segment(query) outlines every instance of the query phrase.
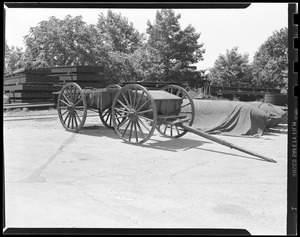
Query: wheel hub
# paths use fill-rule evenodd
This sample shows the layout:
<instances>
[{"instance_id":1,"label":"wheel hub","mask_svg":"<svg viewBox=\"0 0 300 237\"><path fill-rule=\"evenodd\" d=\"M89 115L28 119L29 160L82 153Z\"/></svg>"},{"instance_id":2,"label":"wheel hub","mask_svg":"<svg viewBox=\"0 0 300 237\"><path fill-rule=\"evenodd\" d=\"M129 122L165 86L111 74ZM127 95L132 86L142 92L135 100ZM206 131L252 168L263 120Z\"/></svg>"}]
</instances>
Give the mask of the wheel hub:
<instances>
[{"instance_id":1,"label":"wheel hub","mask_svg":"<svg viewBox=\"0 0 300 237\"><path fill-rule=\"evenodd\" d=\"M138 116L137 113L137 111L133 109L132 108L129 112L129 117L131 121L136 121Z\"/></svg>"}]
</instances>

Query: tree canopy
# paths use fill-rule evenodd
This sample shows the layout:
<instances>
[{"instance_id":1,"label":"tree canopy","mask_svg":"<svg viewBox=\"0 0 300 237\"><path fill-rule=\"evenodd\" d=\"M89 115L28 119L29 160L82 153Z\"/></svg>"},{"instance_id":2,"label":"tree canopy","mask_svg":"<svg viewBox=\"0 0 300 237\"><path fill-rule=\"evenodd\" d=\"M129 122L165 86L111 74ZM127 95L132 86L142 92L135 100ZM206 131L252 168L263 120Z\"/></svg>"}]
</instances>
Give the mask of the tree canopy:
<instances>
[{"instance_id":1,"label":"tree canopy","mask_svg":"<svg viewBox=\"0 0 300 237\"><path fill-rule=\"evenodd\" d=\"M249 64L249 55L245 54L243 55L238 52L238 47L235 47L230 50L226 50L226 54L220 54L216 61L215 60L214 66L211 70L210 77L209 75L211 81L216 84L227 86L240 86L249 83L251 84L252 77L251 76L251 68Z\"/></svg>"},{"instance_id":2,"label":"tree canopy","mask_svg":"<svg viewBox=\"0 0 300 237\"><path fill-rule=\"evenodd\" d=\"M5 58L4 69L4 73L7 74L11 73L16 70L21 68L24 67L24 53L22 48L12 46L11 49L7 44L7 42L5 42Z\"/></svg>"},{"instance_id":3,"label":"tree canopy","mask_svg":"<svg viewBox=\"0 0 300 237\"><path fill-rule=\"evenodd\" d=\"M271 87L287 87L288 69L288 28L286 27L272 33L274 34L268 38L259 48L257 52L255 53L253 61L254 78L257 85L263 85Z\"/></svg>"},{"instance_id":4,"label":"tree canopy","mask_svg":"<svg viewBox=\"0 0 300 237\"><path fill-rule=\"evenodd\" d=\"M29 34L24 37L25 44L27 48L27 64L34 67L39 66L53 66L76 65L89 65L94 64L94 56L92 51L93 45L91 34L93 34L93 25L87 26L85 22L83 21L81 16L72 17L68 15L62 20L55 17L50 17L48 21L42 21L35 27L30 27Z\"/></svg>"},{"instance_id":5,"label":"tree canopy","mask_svg":"<svg viewBox=\"0 0 300 237\"><path fill-rule=\"evenodd\" d=\"M162 9L157 11L153 22L148 20L145 35L134 28L133 23L119 13L108 10L106 16L102 13L98 15L97 23L88 25L83 20L81 16L72 17L68 15L61 20L53 16L34 27L30 27L28 35L24 36L25 49L5 45L5 73L9 73L21 67L40 67L74 65L97 65L105 63L105 71L107 79L112 83L119 83L131 81L170 81L187 83L191 86L197 86L203 77L203 70L197 70L196 64L204 59L205 50L200 40L201 33L197 32L193 26L189 25L183 29L180 25L181 14L177 14L171 9ZM249 54L239 54L238 47L227 50L225 54L220 54L210 71L209 78L213 83L231 86L249 86L286 87L288 68L288 31L286 27L274 32L262 45L254 55L253 62L249 64Z\"/></svg>"},{"instance_id":6,"label":"tree canopy","mask_svg":"<svg viewBox=\"0 0 300 237\"><path fill-rule=\"evenodd\" d=\"M97 26L98 34L102 36L103 43L110 47L112 51L118 51L124 53L132 53L136 50L142 45L143 35L138 32L133 26L133 23L129 22L127 18L124 17L120 14L114 13L110 10L108 10L106 18L102 12L99 16Z\"/></svg>"},{"instance_id":7,"label":"tree canopy","mask_svg":"<svg viewBox=\"0 0 300 237\"><path fill-rule=\"evenodd\" d=\"M175 12L171 9L163 9L156 12L156 18L152 24L149 20L147 23L147 27L146 31L148 35L148 45L153 49L148 52L156 54L152 59L152 65L157 69L155 74L153 76L164 81L181 81L190 78L192 81L200 77L200 71L196 71L194 64L202 60L205 52L203 48L203 43L199 45L198 41L200 37L200 33L196 33L194 26L189 25L184 29L182 31L179 21L181 15L179 14L175 15Z\"/></svg>"}]
</instances>

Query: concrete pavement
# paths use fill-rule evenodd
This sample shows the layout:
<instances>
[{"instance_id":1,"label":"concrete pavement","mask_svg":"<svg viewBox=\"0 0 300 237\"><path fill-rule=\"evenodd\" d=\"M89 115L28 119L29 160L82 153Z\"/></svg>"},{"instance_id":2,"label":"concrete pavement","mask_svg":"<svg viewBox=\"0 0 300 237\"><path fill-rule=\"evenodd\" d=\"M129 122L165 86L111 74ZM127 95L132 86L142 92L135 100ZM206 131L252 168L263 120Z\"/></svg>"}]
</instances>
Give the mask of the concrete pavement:
<instances>
[{"instance_id":1,"label":"concrete pavement","mask_svg":"<svg viewBox=\"0 0 300 237\"><path fill-rule=\"evenodd\" d=\"M277 131L265 135L260 138L249 138L218 136L220 138L276 160L278 163L271 163L233 149L226 147L190 133L178 139L163 138L158 132L144 145L130 145L119 139L115 133L102 125L98 117L88 117L84 128L76 134L65 131L57 118L38 120L4 122L5 205L6 227L50 227L115 228L239 228L248 230L253 235L286 235L287 175L287 137L286 130Z\"/></svg>"}]
</instances>

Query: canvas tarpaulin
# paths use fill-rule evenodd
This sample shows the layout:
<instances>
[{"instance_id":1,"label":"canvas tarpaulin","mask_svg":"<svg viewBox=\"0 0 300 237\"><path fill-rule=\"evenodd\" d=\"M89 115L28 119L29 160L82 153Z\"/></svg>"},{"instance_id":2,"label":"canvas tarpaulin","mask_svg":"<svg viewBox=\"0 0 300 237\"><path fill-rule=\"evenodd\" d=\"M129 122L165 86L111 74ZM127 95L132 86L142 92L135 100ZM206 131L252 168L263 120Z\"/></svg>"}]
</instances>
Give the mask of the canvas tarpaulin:
<instances>
[{"instance_id":1,"label":"canvas tarpaulin","mask_svg":"<svg viewBox=\"0 0 300 237\"><path fill-rule=\"evenodd\" d=\"M281 106L277 106L269 103L257 102L250 102L252 105L260 109L266 113L269 117L268 123L267 123L266 127L269 128L275 127L277 125L281 123L287 123L287 112L283 110Z\"/></svg>"},{"instance_id":2,"label":"canvas tarpaulin","mask_svg":"<svg viewBox=\"0 0 300 237\"><path fill-rule=\"evenodd\" d=\"M195 118L192 127L200 130L207 133L216 134L220 134L238 136L252 135L261 136L267 125L269 120L269 116L262 110L256 107L249 103L243 102L232 101L210 100L194 100L195 108Z\"/></svg>"}]
</instances>

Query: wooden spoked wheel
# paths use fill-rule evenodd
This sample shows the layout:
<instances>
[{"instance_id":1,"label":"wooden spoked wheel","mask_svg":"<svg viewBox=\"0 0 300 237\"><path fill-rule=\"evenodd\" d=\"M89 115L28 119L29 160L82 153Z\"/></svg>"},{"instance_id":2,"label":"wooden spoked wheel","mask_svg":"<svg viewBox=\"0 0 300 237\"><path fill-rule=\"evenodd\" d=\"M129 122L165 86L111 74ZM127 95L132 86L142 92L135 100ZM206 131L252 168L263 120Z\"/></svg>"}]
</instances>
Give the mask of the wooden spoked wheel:
<instances>
[{"instance_id":1,"label":"wooden spoked wheel","mask_svg":"<svg viewBox=\"0 0 300 237\"><path fill-rule=\"evenodd\" d=\"M187 119L182 123L189 126L192 126L194 120L195 114L195 108L194 103L192 99L186 90L179 86L175 85L169 85L164 87L161 89L177 96L182 98L182 102L180 111L181 112L177 115L184 119ZM163 135L169 137L173 137L178 138L186 134L188 132L178 125L174 124L170 124L175 120L170 120L163 123L161 123L157 125L157 130Z\"/></svg>"},{"instance_id":2,"label":"wooden spoked wheel","mask_svg":"<svg viewBox=\"0 0 300 237\"><path fill-rule=\"evenodd\" d=\"M117 135L125 141L131 143L143 143L147 141L153 134L155 130L157 121L157 111L155 103L151 95L146 88L140 85L136 84L127 84L118 91L114 99L112 107L112 114L114 127Z\"/></svg>"},{"instance_id":3,"label":"wooden spoked wheel","mask_svg":"<svg viewBox=\"0 0 300 237\"><path fill-rule=\"evenodd\" d=\"M85 122L87 115L87 104L85 96L83 91L78 84L71 82L73 83L68 83L64 85L59 94L58 98L57 109L59 118L63 126L66 130L74 132L78 132L83 126Z\"/></svg>"},{"instance_id":4,"label":"wooden spoked wheel","mask_svg":"<svg viewBox=\"0 0 300 237\"><path fill-rule=\"evenodd\" d=\"M99 116L102 123L108 128L112 129L114 128L112 118L112 104L109 105L102 109L100 108L98 109L99 113ZM116 84L110 84L105 87L113 90L118 90L122 87ZM119 121L118 119L117 122Z\"/></svg>"}]
</instances>

